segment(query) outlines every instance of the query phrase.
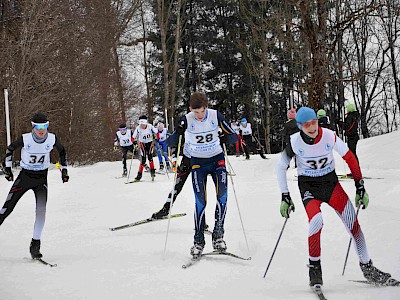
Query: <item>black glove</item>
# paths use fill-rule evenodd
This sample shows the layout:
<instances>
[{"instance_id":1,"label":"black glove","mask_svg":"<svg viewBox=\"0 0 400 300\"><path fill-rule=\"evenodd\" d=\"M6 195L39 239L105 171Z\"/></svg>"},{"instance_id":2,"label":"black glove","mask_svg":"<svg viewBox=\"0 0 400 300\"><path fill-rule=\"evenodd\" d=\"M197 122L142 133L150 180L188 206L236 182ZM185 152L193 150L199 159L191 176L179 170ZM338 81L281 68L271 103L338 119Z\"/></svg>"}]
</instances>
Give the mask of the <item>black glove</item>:
<instances>
[{"instance_id":1,"label":"black glove","mask_svg":"<svg viewBox=\"0 0 400 300\"><path fill-rule=\"evenodd\" d=\"M220 132L218 133L219 137L221 146L222 144L226 144L227 142L227 138L226 134L222 133L224 132Z\"/></svg>"},{"instance_id":2,"label":"black glove","mask_svg":"<svg viewBox=\"0 0 400 300\"><path fill-rule=\"evenodd\" d=\"M13 174L11 168L12 167L7 167L2 171L4 171L6 180L9 181L13 181Z\"/></svg>"},{"instance_id":3,"label":"black glove","mask_svg":"<svg viewBox=\"0 0 400 300\"><path fill-rule=\"evenodd\" d=\"M369 196L365 189L363 180L359 180L361 181L355 181L356 190L356 194L355 203L357 208L360 204L363 210L364 209L368 207L369 201Z\"/></svg>"},{"instance_id":4,"label":"black glove","mask_svg":"<svg viewBox=\"0 0 400 300\"><path fill-rule=\"evenodd\" d=\"M68 174L67 169L62 169L61 175L63 183L67 182L69 181L69 177Z\"/></svg>"}]
</instances>

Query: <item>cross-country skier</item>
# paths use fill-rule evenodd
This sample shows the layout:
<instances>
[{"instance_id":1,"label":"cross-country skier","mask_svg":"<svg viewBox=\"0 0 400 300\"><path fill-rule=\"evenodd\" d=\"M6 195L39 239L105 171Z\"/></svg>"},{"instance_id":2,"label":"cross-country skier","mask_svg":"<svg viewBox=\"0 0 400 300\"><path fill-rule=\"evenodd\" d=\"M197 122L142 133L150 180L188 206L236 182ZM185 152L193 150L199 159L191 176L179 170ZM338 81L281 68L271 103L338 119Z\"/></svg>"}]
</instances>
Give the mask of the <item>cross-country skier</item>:
<instances>
[{"instance_id":1,"label":"cross-country skier","mask_svg":"<svg viewBox=\"0 0 400 300\"><path fill-rule=\"evenodd\" d=\"M190 112L183 117L178 124L175 136L170 138L168 146L174 146L178 141L178 136L185 134L185 139L187 143L191 157L192 181L193 188L195 195L195 226L194 245L191 249L191 254L194 258L198 258L202 253L205 245L204 234L205 222L206 192L207 174L211 175L217 190L217 203L215 211L215 223L212 236L213 244L213 249L221 251L226 251L226 244L223 238L224 234L224 223L226 211L227 195L227 174L224 154L220 143L220 139L218 133L219 127L231 138L230 142L233 143L237 141L237 136L227 123L223 116L218 111L208 108L208 98L204 93L196 92L190 96Z\"/></svg>"},{"instance_id":2,"label":"cross-country skier","mask_svg":"<svg viewBox=\"0 0 400 300\"><path fill-rule=\"evenodd\" d=\"M232 129L234 130L237 135L238 139L238 140L235 144L235 151L236 157L239 157L240 155L240 149L241 149L243 153L245 153L244 152L241 135L240 134L240 128L237 123L237 120L232 120L231 124L230 124Z\"/></svg>"},{"instance_id":3,"label":"cross-country skier","mask_svg":"<svg viewBox=\"0 0 400 300\"><path fill-rule=\"evenodd\" d=\"M47 192L48 187L47 180L48 168L50 164L50 153L54 147L59 153L61 168L61 177L63 183L68 182L69 178L67 170L66 152L56 135L47 131L49 124L46 114L41 113L37 113L32 116L31 122L33 127L32 132L26 133L8 146L6 152L5 160L3 164L4 168L5 178L9 181L14 181L14 177L12 171L12 165L13 153L19 148L21 148L21 158L20 162L21 170L12 187L0 212L0 226L11 213L22 196L29 190L33 190L36 200L36 213L33 236L30 246L30 251L32 258L36 259L42 257L40 250L42 232L44 227L46 214Z\"/></svg>"},{"instance_id":4,"label":"cross-country skier","mask_svg":"<svg viewBox=\"0 0 400 300\"><path fill-rule=\"evenodd\" d=\"M160 171L164 169L163 157L164 157L166 165L167 172L172 171L169 161L168 155L167 150L168 152L166 140L169 134L167 129L165 128L163 123L162 122L158 122L157 127L156 144L156 148L158 156L159 162L159 166Z\"/></svg>"},{"instance_id":5,"label":"cross-country skier","mask_svg":"<svg viewBox=\"0 0 400 300\"><path fill-rule=\"evenodd\" d=\"M119 129L116 133L114 140L114 151L118 151L120 146L122 154L123 172L122 176L127 176L127 167L126 163L128 151L130 151L133 156L134 152L133 137L131 129L128 129L125 123L119 125Z\"/></svg>"},{"instance_id":6,"label":"cross-country skier","mask_svg":"<svg viewBox=\"0 0 400 300\"><path fill-rule=\"evenodd\" d=\"M242 143L243 144L246 157L247 160L250 159L250 146L251 146L254 139L252 135L252 132L251 123L247 122L247 119L242 117L239 127L241 133Z\"/></svg>"},{"instance_id":7,"label":"cross-country skier","mask_svg":"<svg viewBox=\"0 0 400 300\"><path fill-rule=\"evenodd\" d=\"M155 171L152 153L154 148L154 141L157 131L152 125L148 123L146 116L139 116L139 124L135 130L133 134L133 143L138 142L135 140L137 136L140 143L141 161L138 172L137 176L134 181L140 181L142 177L143 170L145 167L146 157L148 157L150 168L150 173L153 180L155 176Z\"/></svg>"},{"instance_id":8,"label":"cross-country skier","mask_svg":"<svg viewBox=\"0 0 400 300\"><path fill-rule=\"evenodd\" d=\"M321 263L320 237L323 225L323 220L320 208L322 203L326 203L334 209L353 238L354 243L364 277L369 281L383 284L387 282L391 275L381 271L374 266L369 256L364 236L360 226L353 206L349 198L339 182L335 170L335 164L333 150L339 153L349 166L354 178L356 189L356 206L361 205L363 209L368 206L369 198L364 186L361 170L355 157L344 142L331 130L319 127L315 111L310 108L302 107L297 111L296 120L301 131L290 136L290 142L283 151L277 165L277 176L282 196L280 211L283 218L288 218L291 210L294 211L294 205L289 192L286 174L288 166L292 157L296 157L297 161L298 183L302 201L305 207L309 222L309 234L308 238L309 252L309 272L310 286L323 285Z\"/></svg>"},{"instance_id":9,"label":"cross-country skier","mask_svg":"<svg viewBox=\"0 0 400 300\"><path fill-rule=\"evenodd\" d=\"M319 109L317 112L318 121L318 125L321 127L331 129L329 130L333 130L329 117L326 115L326 111L323 109Z\"/></svg>"}]
</instances>

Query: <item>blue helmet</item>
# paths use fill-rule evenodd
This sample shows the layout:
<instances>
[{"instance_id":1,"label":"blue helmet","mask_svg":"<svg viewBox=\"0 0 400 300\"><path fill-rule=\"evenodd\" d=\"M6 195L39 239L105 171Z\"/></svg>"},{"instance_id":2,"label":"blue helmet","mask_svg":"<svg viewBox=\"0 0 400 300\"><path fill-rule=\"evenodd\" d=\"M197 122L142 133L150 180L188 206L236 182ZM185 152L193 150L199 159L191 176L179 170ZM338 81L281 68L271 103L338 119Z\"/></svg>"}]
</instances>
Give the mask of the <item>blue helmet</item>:
<instances>
[{"instance_id":1,"label":"blue helmet","mask_svg":"<svg viewBox=\"0 0 400 300\"><path fill-rule=\"evenodd\" d=\"M317 116L314 110L308 107L301 107L297 112L296 116L296 120L299 128L301 129L301 125L311 120L317 119Z\"/></svg>"},{"instance_id":2,"label":"blue helmet","mask_svg":"<svg viewBox=\"0 0 400 300\"><path fill-rule=\"evenodd\" d=\"M247 119L246 118L242 118L241 121L241 123L247 123Z\"/></svg>"}]
</instances>

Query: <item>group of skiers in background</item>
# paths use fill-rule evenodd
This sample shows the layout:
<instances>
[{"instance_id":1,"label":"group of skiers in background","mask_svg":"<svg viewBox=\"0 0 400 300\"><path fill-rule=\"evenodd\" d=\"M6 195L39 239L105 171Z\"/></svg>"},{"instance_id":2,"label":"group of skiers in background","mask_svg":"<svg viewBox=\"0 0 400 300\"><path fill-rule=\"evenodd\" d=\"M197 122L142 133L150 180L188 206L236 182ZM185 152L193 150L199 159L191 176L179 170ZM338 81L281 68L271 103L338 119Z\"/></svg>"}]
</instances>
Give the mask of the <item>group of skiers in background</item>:
<instances>
[{"instance_id":1,"label":"group of skiers in background","mask_svg":"<svg viewBox=\"0 0 400 300\"><path fill-rule=\"evenodd\" d=\"M202 255L205 244L204 231L208 226L205 220L207 178L210 174L215 186L217 199L212 235L212 245L215 251L225 252L228 247L224 238L228 198L228 186L226 162L226 144L235 145L236 155L242 149L247 159L251 158L248 145L256 141L252 133L251 125L244 117L239 123L235 120L229 124L220 112L208 107L208 98L204 93L196 92L191 95L189 102L190 111L179 120L175 131L169 134L163 123L158 122L156 127L149 123L146 116L139 117L138 125L133 132L124 124L120 124L114 143L114 149L122 151L123 175L127 175L127 154L140 152L140 160L139 169L135 181L140 181L148 159L150 174L153 180L156 172L153 160L154 146L157 151L161 170L172 171L172 164L182 155L180 163L176 168L174 185L161 210L152 215L153 219L165 218L170 213L171 207L191 172L195 203L193 245L190 250L193 260L199 259ZM336 174L333 150L339 153L349 166L355 183L356 191L355 205L364 209L369 205L369 198L364 186L363 177L356 154L356 147L358 139L357 126L357 113L354 104L347 106L348 114L343 124L348 146L329 128L330 123L323 109L316 112L310 108L290 109L287 113L288 121L285 127L286 145L277 164L276 170L281 196L280 214L286 219L296 210L290 194L286 174L292 158L296 159L299 189L309 222L309 268L310 286L322 285L320 237L323 225L323 220L320 208L322 203L326 203L334 209L353 238L363 274L368 281L380 284L391 284L396 281L392 279L390 274L381 271L374 266L368 254L366 242L353 205L340 183ZM32 117L32 131L24 134L17 140L8 146L3 166L6 180L14 181L12 170L12 154L17 148L21 148L21 171L14 183L0 212L0 226L13 209L26 190L33 189L36 199L36 217L30 251L32 258L41 258L40 247L40 239L44 224L47 198L47 174L50 162L50 153L54 147L58 150L61 164L60 168L62 182L68 182L66 151L55 135L47 131L49 124L46 114L38 113ZM168 147L172 149L171 161L168 154Z\"/></svg>"}]
</instances>

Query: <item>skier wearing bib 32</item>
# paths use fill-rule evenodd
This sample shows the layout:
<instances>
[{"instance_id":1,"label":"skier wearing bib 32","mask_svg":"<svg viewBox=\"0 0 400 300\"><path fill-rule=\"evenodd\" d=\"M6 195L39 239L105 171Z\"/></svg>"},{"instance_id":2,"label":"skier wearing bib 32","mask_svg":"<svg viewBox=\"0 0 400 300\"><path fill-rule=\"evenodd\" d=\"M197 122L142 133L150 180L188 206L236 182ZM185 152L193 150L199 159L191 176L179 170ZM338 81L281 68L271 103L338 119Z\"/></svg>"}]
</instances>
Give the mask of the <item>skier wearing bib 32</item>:
<instances>
[{"instance_id":1,"label":"skier wearing bib 32","mask_svg":"<svg viewBox=\"0 0 400 300\"><path fill-rule=\"evenodd\" d=\"M323 220L320 208L322 203L326 203L333 208L341 219L353 239L364 277L369 281L385 285L391 277L390 274L382 272L373 265L368 253L365 239L357 218L354 208L349 198L339 182L335 170L335 163L333 155L333 150L340 154L351 170L354 178L356 189L356 206L361 205L363 209L368 206L369 198L365 190L360 168L354 155L343 141L331 130L319 127L315 111L307 107L301 107L297 113L296 120L301 131L290 136L290 142L283 151L277 165L277 176L282 196L280 211L283 217L288 218L291 210L294 211L294 205L289 193L286 174L291 158L295 156L297 160L298 184L301 196L309 221L309 234L308 238L309 252L309 268L310 286L323 285L320 257L321 259L320 238L323 225Z\"/></svg>"},{"instance_id":2,"label":"skier wearing bib 32","mask_svg":"<svg viewBox=\"0 0 400 300\"><path fill-rule=\"evenodd\" d=\"M178 136L185 134L185 138L191 158L192 179L192 183L195 196L195 226L194 245L191 249L191 255L195 258L201 256L205 243L204 237L205 221L206 195L207 175L210 174L216 187L217 201L215 212L215 223L212 236L214 250L226 251L226 244L223 239L224 233L224 223L226 211L227 197L227 174L224 154L220 142L220 138L218 132L220 126L228 143L234 143L238 140L236 134L230 127L224 118L218 111L208 108L208 99L206 95L199 92L194 92L190 98L190 113L186 114L179 122L177 127L175 136L170 138L168 142L168 146L175 145L178 141Z\"/></svg>"},{"instance_id":3,"label":"skier wearing bib 32","mask_svg":"<svg viewBox=\"0 0 400 300\"><path fill-rule=\"evenodd\" d=\"M118 144L121 148L122 155L123 171L122 177L127 175L127 164L126 166L127 154L129 150L133 155L134 153L133 138L131 129L127 128L125 123L120 125L119 126L119 130L116 134L114 140L114 150L116 151L119 149Z\"/></svg>"},{"instance_id":4,"label":"skier wearing bib 32","mask_svg":"<svg viewBox=\"0 0 400 300\"><path fill-rule=\"evenodd\" d=\"M20 199L28 190L32 189L35 195L36 201L36 215L33 236L30 246L30 251L32 258L41 258L40 247L40 241L45 222L47 197L47 180L48 168L50 164L50 153L54 147L59 152L61 168L61 176L63 183L68 182L69 178L67 171L66 151L63 146L59 141L55 134L47 132L49 122L46 115L40 113L36 113L31 120L33 128L32 132L23 134L22 136L7 147L5 161L2 165L5 165L5 178L9 181L13 181L14 177L11 169L12 165L12 157L13 153L16 149L21 148L21 160L20 162L21 170L12 187L0 212L0 226L11 213Z\"/></svg>"}]
</instances>

